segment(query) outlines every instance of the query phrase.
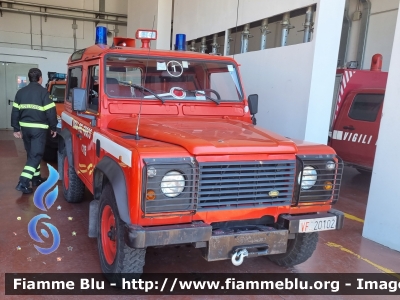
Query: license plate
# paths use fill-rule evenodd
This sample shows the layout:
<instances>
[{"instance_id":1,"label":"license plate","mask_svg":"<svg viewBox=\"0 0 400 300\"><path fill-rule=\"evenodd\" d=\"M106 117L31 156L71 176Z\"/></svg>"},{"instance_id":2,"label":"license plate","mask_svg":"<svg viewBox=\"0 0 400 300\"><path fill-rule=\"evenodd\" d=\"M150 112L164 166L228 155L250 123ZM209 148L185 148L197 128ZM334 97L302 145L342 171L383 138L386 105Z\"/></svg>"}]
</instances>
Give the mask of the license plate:
<instances>
[{"instance_id":1,"label":"license plate","mask_svg":"<svg viewBox=\"0 0 400 300\"><path fill-rule=\"evenodd\" d=\"M304 233L323 231L331 230L335 230L336 228L337 217L336 216L332 216L332 217L319 218L315 219L310 219L300 220L299 225L299 232Z\"/></svg>"}]
</instances>

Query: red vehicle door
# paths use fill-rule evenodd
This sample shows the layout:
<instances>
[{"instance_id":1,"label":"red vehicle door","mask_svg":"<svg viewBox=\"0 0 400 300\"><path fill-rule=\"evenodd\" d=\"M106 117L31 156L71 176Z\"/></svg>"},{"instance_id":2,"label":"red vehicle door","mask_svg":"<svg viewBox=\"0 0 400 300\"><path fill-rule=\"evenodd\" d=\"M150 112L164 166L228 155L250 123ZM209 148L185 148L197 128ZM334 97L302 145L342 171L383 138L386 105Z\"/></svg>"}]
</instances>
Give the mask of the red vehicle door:
<instances>
[{"instance_id":1,"label":"red vehicle door","mask_svg":"<svg viewBox=\"0 0 400 300\"><path fill-rule=\"evenodd\" d=\"M346 162L353 165L358 166L363 169L372 169L376 148L376 144L378 136L385 90L381 89L366 89L351 92L347 97L335 123L333 129L331 145L342 159Z\"/></svg>"}]
</instances>

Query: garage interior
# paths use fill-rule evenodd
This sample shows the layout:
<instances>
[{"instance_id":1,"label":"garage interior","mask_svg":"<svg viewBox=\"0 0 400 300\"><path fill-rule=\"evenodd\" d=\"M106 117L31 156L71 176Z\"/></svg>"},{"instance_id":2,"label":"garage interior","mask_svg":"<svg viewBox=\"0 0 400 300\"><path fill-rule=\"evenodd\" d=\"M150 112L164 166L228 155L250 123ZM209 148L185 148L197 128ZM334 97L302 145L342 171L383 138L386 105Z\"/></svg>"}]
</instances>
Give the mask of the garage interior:
<instances>
[{"instance_id":1,"label":"garage interior","mask_svg":"<svg viewBox=\"0 0 400 300\"><path fill-rule=\"evenodd\" d=\"M23 195L14 189L27 156L22 141L15 139L10 124L12 102L22 80L26 81L29 68L37 67L42 70L44 84L48 81L47 72L67 73L67 61L73 52L94 45L96 26L107 27L108 45L112 44L112 37L134 37L138 28L158 30L158 38L150 44L153 49L174 50L175 34L186 34L186 50L233 57L239 63L242 81L247 95L258 94L260 100L257 115L257 126L293 140L301 140L326 145L333 135L332 126L340 87L335 79L337 69L344 69L354 72L371 69L371 62L375 54L382 54L383 62L379 72L388 72L387 84L381 110L382 115L376 145L376 152L372 170L360 172L353 166L345 166L338 203L332 207L345 213L344 229L320 232L317 248L312 257L302 264L292 267L279 267L264 257L246 259L240 267L233 266L230 260L206 263L200 254L200 250L190 246L156 247L147 250L144 272L209 273L384 273L398 280L400 271L400 219L396 214L400 207L397 168L400 164L396 154L400 144L397 134L400 130L399 107L400 88L398 82L400 75L400 21L398 0L308 0L288 1L266 0L145 0L73 0L67 1L34 0L30 2L7 0L0 0L0 197L2 203L0 239L3 251L0 257L2 294L4 298L4 273L101 273L96 239L88 238L88 211L93 195L86 189L84 202L77 204L67 203L60 192L56 204L48 211L62 238L60 248L50 255L42 255L36 251L26 230L28 223L39 211L33 204L33 195ZM48 177L47 162L41 161L42 176ZM48 162L57 170L57 161ZM363 296L363 299L376 299L376 296ZM62 191L62 184L59 180L58 190ZM109 299L104 295L97 299ZM296 296L284 296L285 300Z\"/></svg>"}]
</instances>

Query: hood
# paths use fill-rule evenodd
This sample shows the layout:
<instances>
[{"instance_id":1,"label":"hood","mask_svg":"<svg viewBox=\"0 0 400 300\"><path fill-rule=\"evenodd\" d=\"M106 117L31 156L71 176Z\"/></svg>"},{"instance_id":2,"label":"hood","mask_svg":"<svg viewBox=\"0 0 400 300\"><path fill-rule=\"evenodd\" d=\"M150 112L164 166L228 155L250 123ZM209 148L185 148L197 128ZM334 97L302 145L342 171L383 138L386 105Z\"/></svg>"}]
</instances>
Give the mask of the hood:
<instances>
[{"instance_id":1,"label":"hood","mask_svg":"<svg viewBox=\"0 0 400 300\"><path fill-rule=\"evenodd\" d=\"M184 148L193 155L214 155L237 154L254 154L258 153L271 154L292 154L297 152L296 145L290 140L270 132L241 121L224 119L176 118L156 118L142 118L140 121L139 134L141 137L173 144L178 145ZM107 128L134 135L136 130L137 118L120 118L111 120Z\"/></svg>"}]
</instances>

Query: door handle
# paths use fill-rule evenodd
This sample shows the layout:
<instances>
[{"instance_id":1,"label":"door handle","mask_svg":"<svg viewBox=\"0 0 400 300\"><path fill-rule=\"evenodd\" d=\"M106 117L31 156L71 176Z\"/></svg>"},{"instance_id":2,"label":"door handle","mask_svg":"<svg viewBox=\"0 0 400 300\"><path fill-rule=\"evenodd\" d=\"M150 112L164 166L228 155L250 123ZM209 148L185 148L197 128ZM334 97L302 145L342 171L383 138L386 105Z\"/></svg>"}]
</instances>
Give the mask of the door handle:
<instances>
[{"instance_id":1,"label":"door handle","mask_svg":"<svg viewBox=\"0 0 400 300\"><path fill-rule=\"evenodd\" d=\"M76 133L76 135L80 140L82 137L83 136L79 133Z\"/></svg>"},{"instance_id":2,"label":"door handle","mask_svg":"<svg viewBox=\"0 0 400 300\"><path fill-rule=\"evenodd\" d=\"M8 105L11 105L11 102L15 102L11 100L8 100Z\"/></svg>"},{"instance_id":3,"label":"door handle","mask_svg":"<svg viewBox=\"0 0 400 300\"><path fill-rule=\"evenodd\" d=\"M351 125L349 126L344 126L343 129L351 130L355 130L355 128Z\"/></svg>"}]
</instances>

